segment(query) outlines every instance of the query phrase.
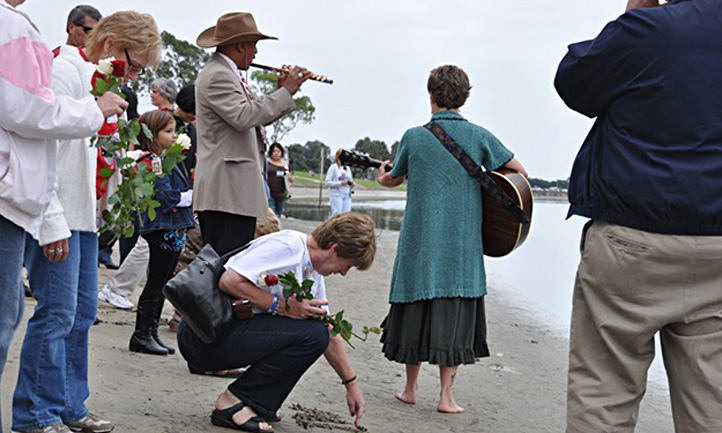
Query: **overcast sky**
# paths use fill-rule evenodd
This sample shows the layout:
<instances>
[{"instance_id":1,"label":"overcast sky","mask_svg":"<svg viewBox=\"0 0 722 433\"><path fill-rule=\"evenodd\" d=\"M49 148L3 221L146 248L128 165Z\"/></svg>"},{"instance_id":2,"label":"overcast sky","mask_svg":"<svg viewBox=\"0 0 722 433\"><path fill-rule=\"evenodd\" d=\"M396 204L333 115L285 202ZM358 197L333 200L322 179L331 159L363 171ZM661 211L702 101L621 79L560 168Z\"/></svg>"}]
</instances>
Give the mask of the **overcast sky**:
<instances>
[{"instance_id":1,"label":"overcast sky","mask_svg":"<svg viewBox=\"0 0 722 433\"><path fill-rule=\"evenodd\" d=\"M240 1L216 0L203 2L180 0L89 0L105 15L119 10L132 9L153 14L160 28L193 43L201 31L213 25L221 14L233 11L252 11L261 32L279 37L279 41L260 41L256 62L272 65L299 64L335 80L332 86L309 81L301 88L317 107L316 122L300 126L284 139L284 144L301 143L318 138L333 149L353 147L357 140L366 136L385 141L390 147L409 127L425 124L430 116L426 82L430 69L443 64L457 64L469 74L474 89L461 113L468 119L489 129L517 154L533 177L552 179L568 177L574 157L591 124L591 120L569 110L558 97L553 87L553 76L568 44L595 37L606 23L623 13L625 0L517 0L513 1L411 0L275 1L261 0ZM56 0L28 0L20 8L31 16L51 48L65 41L65 23L68 11L80 1Z\"/></svg>"}]
</instances>

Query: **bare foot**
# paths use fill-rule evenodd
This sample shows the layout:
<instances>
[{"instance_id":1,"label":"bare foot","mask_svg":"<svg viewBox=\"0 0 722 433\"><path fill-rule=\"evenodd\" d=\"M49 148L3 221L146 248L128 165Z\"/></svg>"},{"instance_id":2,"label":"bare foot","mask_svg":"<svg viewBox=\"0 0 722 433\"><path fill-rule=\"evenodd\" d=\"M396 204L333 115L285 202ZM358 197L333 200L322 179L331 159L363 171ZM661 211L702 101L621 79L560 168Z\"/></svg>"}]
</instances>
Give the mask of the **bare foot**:
<instances>
[{"instance_id":1,"label":"bare foot","mask_svg":"<svg viewBox=\"0 0 722 433\"><path fill-rule=\"evenodd\" d=\"M406 404L413 405L416 403L416 399L415 395L405 392L401 393L399 393L395 394L395 398L400 401Z\"/></svg>"},{"instance_id":2,"label":"bare foot","mask_svg":"<svg viewBox=\"0 0 722 433\"><path fill-rule=\"evenodd\" d=\"M458 414L463 413L465 409L456 404L452 399L450 402L439 402L437 409L438 412L450 414Z\"/></svg>"}]
</instances>

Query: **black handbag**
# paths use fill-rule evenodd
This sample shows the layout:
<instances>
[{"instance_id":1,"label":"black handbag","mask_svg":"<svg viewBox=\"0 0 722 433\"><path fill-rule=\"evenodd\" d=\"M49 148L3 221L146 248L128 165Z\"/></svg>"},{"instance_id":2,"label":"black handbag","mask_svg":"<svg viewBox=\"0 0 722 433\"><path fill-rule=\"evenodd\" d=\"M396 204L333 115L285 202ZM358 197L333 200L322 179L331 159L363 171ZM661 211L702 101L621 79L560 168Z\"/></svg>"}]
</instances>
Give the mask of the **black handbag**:
<instances>
[{"instance_id":1,"label":"black handbag","mask_svg":"<svg viewBox=\"0 0 722 433\"><path fill-rule=\"evenodd\" d=\"M229 295L218 288L218 282L224 270L224 264L232 256L246 249L249 244L234 250L220 257L208 243L201 250L190 264L169 281L163 289L163 293L178 311L186 323L199 338L206 344L211 344L221 336L236 319L236 314L234 304L241 301L236 301ZM238 305L250 307L247 302Z\"/></svg>"}]
</instances>

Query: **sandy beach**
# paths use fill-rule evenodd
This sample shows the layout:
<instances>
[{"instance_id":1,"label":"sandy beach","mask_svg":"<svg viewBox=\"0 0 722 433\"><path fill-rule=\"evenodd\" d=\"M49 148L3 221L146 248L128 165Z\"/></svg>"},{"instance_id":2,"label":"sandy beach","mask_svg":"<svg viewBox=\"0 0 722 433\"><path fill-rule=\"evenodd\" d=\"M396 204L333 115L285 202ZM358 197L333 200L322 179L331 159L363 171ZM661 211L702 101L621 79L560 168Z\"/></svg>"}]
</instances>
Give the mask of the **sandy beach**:
<instances>
[{"instance_id":1,"label":"sandy beach","mask_svg":"<svg viewBox=\"0 0 722 433\"><path fill-rule=\"evenodd\" d=\"M438 394L438 368L425 366L420 377L419 400L413 407L393 399L404 383L403 366L387 361L381 353L378 335L372 335L366 343L359 342L349 354L368 402L362 424L370 432L434 433L439 432L484 432L505 433L564 432L567 338L557 330L553 330L537 313L535 305L517 293L490 288L487 303L489 338L492 356L473 365L460 367L455 389L456 401L467 409L460 416L436 413ZM208 419L215 399L230 380L190 374L180 354L162 357L130 353L127 348L136 313L114 309L101 303L98 316L102 322L91 329L90 364L91 396L88 403L90 410L116 423L116 432L160 432L177 433L229 431L211 425ZM277 432L354 431L346 408L344 389L326 361L322 357L301 380L281 409L282 421L274 425ZM328 277L327 283L332 309L343 310L356 327L379 325L386 313L388 289L398 236L398 232L380 231L377 259L372 268L364 273L353 269L347 277ZM650 387L643 403L636 432L642 433L672 433L673 429L668 398L660 387ZM3 431L9 431L11 420L11 399L17 376L19 352L26 322L32 313L34 301L29 298L26 302L25 321L17 331L2 381ZM284 218L283 228L310 232L318 223ZM161 330L161 337L176 348L175 337L165 325ZM100 286L115 272L100 268ZM167 302L163 318L170 318L171 308ZM303 423L312 426L304 431Z\"/></svg>"}]
</instances>

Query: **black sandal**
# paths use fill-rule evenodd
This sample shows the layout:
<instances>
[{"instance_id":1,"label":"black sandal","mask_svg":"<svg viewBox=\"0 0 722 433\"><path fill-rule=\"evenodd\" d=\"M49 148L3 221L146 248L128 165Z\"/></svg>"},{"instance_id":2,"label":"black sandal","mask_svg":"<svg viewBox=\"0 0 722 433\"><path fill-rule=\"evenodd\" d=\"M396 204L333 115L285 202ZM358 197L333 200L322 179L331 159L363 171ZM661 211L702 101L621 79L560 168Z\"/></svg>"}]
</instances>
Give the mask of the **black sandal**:
<instances>
[{"instance_id":1,"label":"black sandal","mask_svg":"<svg viewBox=\"0 0 722 433\"><path fill-rule=\"evenodd\" d=\"M204 370L200 368L188 364L188 366L190 373L198 375L204 375L224 378L233 379L237 379L241 377L245 372L247 368L237 368L225 370L219 370L215 371L209 370Z\"/></svg>"},{"instance_id":2,"label":"black sandal","mask_svg":"<svg viewBox=\"0 0 722 433\"><path fill-rule=\"evenodd\" d=\"M242 424L236 424L233 419L233 415L247 406L242 402L225 409L214 409L211 416L211 423L214 425L249 432L262 432L273 433L274 429L264 430L260 428L260 423L266 422L262 417L258 416L252 417Z\"/></svg>"}]
</instances>

